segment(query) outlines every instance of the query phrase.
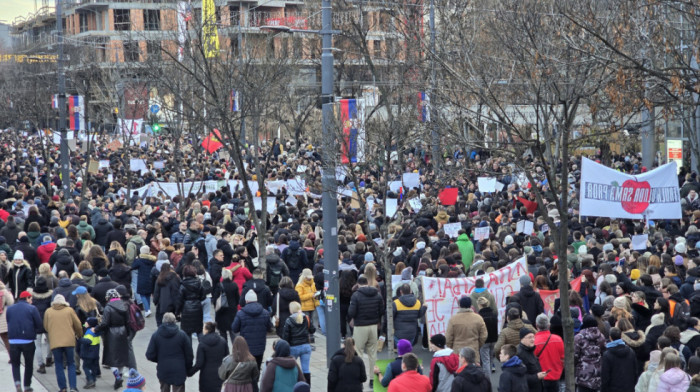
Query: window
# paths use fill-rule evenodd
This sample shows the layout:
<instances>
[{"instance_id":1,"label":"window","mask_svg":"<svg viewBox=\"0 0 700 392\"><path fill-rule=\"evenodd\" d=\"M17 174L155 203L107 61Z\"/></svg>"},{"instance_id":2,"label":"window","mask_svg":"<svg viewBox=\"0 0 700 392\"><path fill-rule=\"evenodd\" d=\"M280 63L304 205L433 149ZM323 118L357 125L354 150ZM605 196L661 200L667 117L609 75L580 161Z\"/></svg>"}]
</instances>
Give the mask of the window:
<instances>
[{"instance_id":1,"label":"window","mask_svg":"<svg viewBox=\"0 0 700 392\"><path fill-rule=\"evenodd\" d=\"M114 27L115 31L127 31L131 30L130 13L130 9L114 9Z\"/></svg>"},{"instance_id":2,"label":"window","mask_svg":"<svg viewBox=\"0 0 700 392\"><path fill-rule=\"evenodd\" d=\"M147 54L148 60L162 60L160 42L158 41L148 41L147 44Z\"/></svg>"},{"instance_id":3,"label":"window","mask_svg":"<svg viewBox=\"0 0 700 392\"><path fill-rule=\"evenodd\" d=\"M144 26L144 30L149 31L155 31L160 30L160 10L145 9L147 10L143 10Z\"/></svg>"},{"instance_id":4,"label":"window","mask_svg":"<svg viewBox=\"0 0 700 392\"><path fill-rule=\"evenodd\" d=\"M374 57L378 57L377 58L381 57L382 52L381 51L381 41L379 40L373 40L373 49Z\"/></svg>"},{"instance_id":5,"label":"window","mask_svg":"<svg viewBox=\"0 0 700 392\"><path fill-rule=\"evenodd\" d=\"M238 25L240 21L240 9L238 5L230 5L229 8L229 12L230 18L229 16L230 25L233 26L238 26Z\"/></svg>"},{"instance_id":6,"label":"window","mask_svg":"<svg viewBox=\"0 0 700 392\"><path fill-rule=\"evenodd\" d=\"M124 41L124 55L125 61L130 62L139 62L139 46L138 42L134 41Z\"/></svg>"},{"instance_id":7,"label":"window","mask_svg":"<svg viewBox=\"0 0 700 392\"><path fill-rule=\"evenodd\" d=\"M88 15L84 13L80 13L79 16L79 32L82 33L88 31Z\"/></svg>"}]
</instances>

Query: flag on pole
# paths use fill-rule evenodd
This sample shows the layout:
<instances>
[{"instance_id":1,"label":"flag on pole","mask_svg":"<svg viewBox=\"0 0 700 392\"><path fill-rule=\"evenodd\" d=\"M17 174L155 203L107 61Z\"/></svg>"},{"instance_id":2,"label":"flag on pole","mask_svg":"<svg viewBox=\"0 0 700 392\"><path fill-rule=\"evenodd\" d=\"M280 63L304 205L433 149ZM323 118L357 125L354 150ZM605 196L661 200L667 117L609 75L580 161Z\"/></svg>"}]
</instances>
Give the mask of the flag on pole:
<instances>
[{"instance_id":1,"label":"flag on pole","mask_svg":"<svg viewBox=\"0 0 700 392\"><path fill-rule=\"evenodd\" d=\"M218 33L216 23L216 11L214 0L202 0L202 33L205 56L208 58L213 58L218 56L219 50L219 46Z\"/></svg>"},{"instance_id":2,"label":"flag on pole","mask_svg":"<svg viewBox=\"0 0 700 392\"><path fill-rule=\"evenodd\" d=\"M83 96L73 95L68 98L68 107L69 125L69 129L76 131L81 130L85 130L84 105L84 100Z\"/></svg>"},{"instance_id":3,"label":"flag on pole","mask_svg":"<svg viewBox=\"0 0 700 392\"><path fill-rule=\"evenodd\" d=\"M431 122L430 115L430 98L428 92L418 92L418 118L420 122Z\"/></svg>"},{"instance_id":4,"label":"flag on pole","mask_svg":"<svg viewBox=\"0 0 700 392\"><path fill-rule=\"evenodd\" d=\"M58 95L56 94L55 93L52 97L52 109L57 109L59 108L58 103Z\"/></svg>"},{"instance_id":5,"label":"flag on pole","mask_svg":"<svg viewBox=\"0 0 700 392\"><path fill-rule=\"evenodd\" d=\"M458 188L446 188L439 192L438 197L442 205L455 205L458 197Z\"/></svg>"},{"instance_id":6,"label":"flag on pole","mask_svg":"<svg viewBox=\"0 0 700 392\"><path fill-rule=\"evenodd\" d=\"M212 154L224 146L221 142L221 137L218 129L214 129L203 141L200 145L210 154Z\"/></svg>"},{"instance_id":7,"label":"flag on pole","mask_svg":"<svg viewBox=\"0 0 700 392\"><path fill-rule=\"evenodd\" d=\"M231 111L235 112L239 112L240 110L239 98L239 94L236 90L232 90L231 92L230 101L230 105Z\"/></svg>"},{"instance_id":8,"label":"flag on pole","mask_svg":"<svg viewBox=\"0 0 700 392\"><path fill-rule=\"evenodd\" d=\"M356 99L340 99L340 119L342 126L342 132L343 138L341 148L341 163L346 164L351 162L356 164L357 160L358 124L358 111Z\"/></svg>"}]
</instances>

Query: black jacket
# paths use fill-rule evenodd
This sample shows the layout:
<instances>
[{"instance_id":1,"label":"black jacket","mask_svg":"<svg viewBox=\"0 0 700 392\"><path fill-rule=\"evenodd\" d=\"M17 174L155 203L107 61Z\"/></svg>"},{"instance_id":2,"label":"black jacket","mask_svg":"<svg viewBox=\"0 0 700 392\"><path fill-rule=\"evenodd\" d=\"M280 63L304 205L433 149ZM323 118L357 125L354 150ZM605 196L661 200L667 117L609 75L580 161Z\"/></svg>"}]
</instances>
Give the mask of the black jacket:
<instances>
[{"instance_id":1,"label":"black jacket","mask_svg":"<svg viewBox=\"0 0 700 392\"><path fill-rule=\"evenodd\" d=\"M540 392L542 389L542 382L538 379L537 374L542 371L542 369L538 359L534 354L535 347L528 348L519 343L518 348L517 355L525 366L526 368L526 377L528 388L530 392Z\"/></svg>"},{"instance_id":2,"label":"black jacket","mask_svg":"<svg viewBox=\"0 0 700 392\"><path fill-rule=\"evenodd\" d=\"M405 339L414 344L416 343L419 329L418 325L418 321L425 313L426 308L419 302L413 293L401 296L392 302L395 334L396 339Z\"/></svg>"},{"instance_id":3,"label":"black jacket","mask_svg":"<svg viewBox=\"0 0 700 392\"><path fill-rule=\"evenodd\" d=\"M105 306L101 324L96 327L96 331L102 335L102 343L104 344L103 357L104 364L114 367L125 367L129 365L129 350L128 339L129 333L127 324L128 322L128 303L121 300L112 300Z\"/></svg>"},{"instance_id":4,"label":"black jacket","mask_svg":"<svg viewBox=\"0 0 700 392\"><path fill-rule=\"evenodd\" d=\"M188 374L191 369L194 356L190 340L186 334L178 328L176 324L164 323L152 334L146 353L146 358L150 361L157 363L157 378L161 382L173 385L184 385Z\"/></svg>"},{"instance_id":5,"label":"black jacket","mask_svg":"<svg viewBox=\"0 0 700 392\"><path fill-rule=\"evenodd\" d=\"M636 360L634 351L624 344L620 344L613 347L607 348L602 358L601 373L601 392L619 392L634 391L637 380L636 373Z\"/></svg>"},{"instance_id":6,"label":"black jacket","mask_svg":"<svg viewBox=\"0 0 700 392\"><path fill-rule=\"evenodd\" d=\"M69 277L75 272L77 272L74 260L67 248L62 248L64 249L59 250L56 257L54 266L56 270L56 277L60 271L66 271Z\"/></svg>"},{"instance_id":7,"label":"black jacket","mask_svg":"<svg viewBox=\"0 0 700 392\"><path fill-rule=\"evenodd\" d=\"M244 283L239 300L239 304L242 308L246 304L245 300L245 296L248 291L252 290L256 293L257 297L259 303L266 309L270 309L272 305L272 294L270 288L268 288L264 280L260 279L250 279Z\"/></svg>"},{"instance_id":8,"label":"black jacket","mask_svg":"<svg viewBox=\"0 0 700 392\"><path fill-rule=\"evenodd\" d=\"M109 272L109 276L117 283L123 285L128 289L131 290L131 270L129 266L123 263L118 263L113 265Z\"/></svg>"},{"instance_id":9,"label":"black jacket","mask_svg":"<svg viewBox=\"0 0 700 392\"><path fill-rule=\"evenodd\" d=\"M231 262L232 256L234 255L234 251L230 244L230 243L223 239L221 239L217 241L217 249L218 249L222 250L224 254L224 258L223 262L224 266L228 266Z\"/></svg>"},{"instance_id":10,"label":"black jacket","mask_svg":"<svg viewBox=\"0 0 700 392\"><path fill-rule=\"evenodd\" d=\"M285 288L281 288L273 300L271 314L277 316L277 319L280 320L276 330L277 335L282 339L285 322L290 315L289 308L289 304L295 301L301 303L301 301L298 293L295 289ZM279 307L279 314L277 314L277 310Z\"/></svg>"},{"instance_id":11,"label":"black jacket","mask_svg":"<svg viewBox=\"0 0 700 392\"><path fill-rule=\"evenodd\" d=\"M301 323L297 323L296 318L296 314L289 316L284 322L284 327L282 337L285 340L292 346L297 346L309 343L309 323L306 316L303 317Z\"/></svg>"},{"instance_id":12,"label":"black jacket","mask_svg":"<svg viewBox=\"0 0 700 392\"><path fill-rule=\"evenodd\" d=\"M95 234L95 238L94 243L103 247L109 249L110 242L108 242L108 237L113 228L112 224L108 222L105 218L100 218L98 222L93 227Z\"/></svg>"},{"instance_id":13,"label":"black jacket","mask_svg":"<svg viewBox=\"0 0 700 392\"><path fill-rule=\"evenodd\" d=\"M485 343L495 343L498 338L498 317L492 308L488 307L479 310L479 315L482 316L486 326L488 334L487 339Z\"/></svg>"},{"instance_id":14,"label":"black jacket","mask_svg":"<svg viewBox=\"0 0 700 392\"><path fill-rule=\"evenodd\" d=\"M491 392L491 383L489 378L487 378L483 370L475 365L471 364L465 367L462 371L455 376L452 386L452 392Z\"/></svg>"},{"instance_id":15,"label":"black jacket","mask_svg":"<svg viewBox=\"0 0 700 392\"><path fill-rule=\"evenodd\" d=\"M71 293L79 286L67 278L61 278L58 285L54 290L53 295L54 299L56 295L62 295L72 308L75 308L77 301L77 297Z\"/></svg>"},{"instance_id":16,"label":"black jacket","mask_svg":"<svg viewBox=\"0 0 700 392\"><path fill-rule=\"evenodd\" d=\"M240 296L237 284L231 280L225 280L215 287L211 298L216 302L216 301L223 291L226 295L229 306L220 308L216 313L215 318L218 327L220 331L228 331L236 315Z\"/></svg>"},{"instance_id":17,"label":"black jacket","mask_svg":"<svg viewBox=\"0 0 700 392\"><path fill-rule=\"evenodd\" d=\"M538 315L544 312L544 305L540 295L530 286L526 286L521 288L520 292L517 295L518 298L523 310L527 315L528 320L535 320Z\"/></svg>"},{"instance_id":18,"label":"black jacket","mask_svg":"<svg viewBox=\"0 0 700 392\"><path fill-rule=\"evenodd\" d=\"M168 312L177 313L180 302L179 296L180 280L177 274L172 271L165 279L163 284L156 283L154 287L154 294L153 301L156 306L157 313L162 315Z\"/></svg>"},{"instance_id":19,"label":"black jacket","mask_svg":"<svg viewBox=\"0 0 700 392\"><path fill-rule=\"evenodd\" d=\"M20 239L15 248L15 251L22 251L23 255L24 255L23 259L27 261L32 268L32 272L36 272L39 266L40 262L38 255L34 247L30 244L29 239L26 235Z\"/></svg>"},{"instance_id":20,"label":"black jacket","mask_svg":"<svg viewBox=\"0 0 700 392\"><path fill-rule=\"evenodd\" d=\"M502 372L499 381L498 392L529 392L526 377L527 369L517 357L514 357L502 365Z\"/></svg>"},{"instance_id":21,"label":"black jacket","mask_svg":"<svg viewBox=\"0 0 700 392\"><path fill-rule=\"evenodd\" d=\"M186 277L181 283L179 291L179 304L178 309L181 316L181 330L188 334L198 333L202 330L203 324L203 308L201 302L207 297L199 279L195 277Z\"/></svg>"},{"instance_id":22,"label":"black jacket","mask_svg":"<svg viewBox=\"0 0 700 392\"><path fill-rule=\"evenodd\" d=\"M106 248L109 248L109 244L110 244L114 241L118 242L122 247L124 249L126 249L126 242L125 231L121 229L118 230L114 229L107 234L106 241L107 245Z\"/></svg>"},{"instance_id":23,"label":"black jacket","mask_svg":"<svg viewBox=\"0 0 700 392\"><path fill-rule=\"evenodd\" d=\"M359 289L352 295L348 312L348 318L354 321L354 326L365 326L378 324L385 312L385 307L382 297L376 288L367 286L357 288Z\"/></svg>"},{"instance_id":24,"label":"black jacket","mask_svg":"<svg viewBox=\"0 0 700 392\"><path fill-rule=\"evenodd\" d=\"M271 254L266 256L266 268L267 272L266 277L266 283L272 290L276 290L280 281L282 277L289 276L290 271L286 264L275 254ZM272 280L272 279L277 280L277 285Z\"/></svg>"},{"instance_id":25,"label":"black jacket","mask_svg":"<svg viewBox=\"0 0 700 392\"><path fill-rule=\"evenodd\" d=\"M346 363L344 350L342 349L333 354L329 368L328 377L328 392L363 392L363 383L367 381L367 376L364 363L360 357L355 355L351 363Z\"/></svg>"},{"instance_id":26,"label":"black jacket","mask_svg":"<svg viewBox=\"0 0 700 392\"><path fill-rule=\"evenodd\" d=\"M19 267L13 263L7 276L8 284L8 289L11 291L14 298L18 298L22 291L24 291L33 286L33 282L34 282L32 270L28 263L25 261Z\"/></svg>"},{"instance_id":27,"label":"black jacket","mask_svg":"<svg viewBox=\"0 0 700 392\"><path fill-rule=\"evenodd\" d=\"M92 289L91 294L104 308L107 302L106 299L106 294L109 289L116 288L119 284L115 282L108 276L107 276L99 280Z\"/></svg>"},{"instance_id":28,"label":"black jacket","mask_svg":"<svg viewBox=\"0 0 700 392\"><path fill-rule=\"evenodd\" d=\"M229 355L229 349L225 340L218 333L208 333L201 338L198 345L195 365L191 369L188 376L191 376L200 370L199 381L199 391L220 391L223 382L218 375L218 369L226 356Z\"/></svg>"}]
</instances>

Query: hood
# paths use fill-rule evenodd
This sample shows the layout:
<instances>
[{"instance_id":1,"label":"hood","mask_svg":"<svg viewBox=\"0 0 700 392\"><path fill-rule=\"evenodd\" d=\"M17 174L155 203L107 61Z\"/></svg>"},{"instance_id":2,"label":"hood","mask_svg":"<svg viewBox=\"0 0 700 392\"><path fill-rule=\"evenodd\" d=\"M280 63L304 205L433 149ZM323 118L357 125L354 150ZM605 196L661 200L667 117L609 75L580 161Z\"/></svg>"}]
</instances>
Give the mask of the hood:
<instances>
[{"instance_id":1,"label":"hood","mask_svg":"<svg viewBox=\"0 0 700 392\"><path fill-rule=\"evenodd\" d=\"M207 346L214 347L221 344L223 341L219 334L217 333L209 333L207 334L202 336L199 340L199 344L203 344Z\"/></svg>"},{"instance_id":2,"label":"hood","mask_svg":"<svg viewBox=\"0 0 700 392\"><path fill-rule=\"evenodd\" d=\"M450 373L455 373L459 366L459 359L458 355L454 354L453 349L445 348L435 352L433 357L435 361L443 364Z\"/></svg>"},{"instance_id":3,"label":"hood","mask_svg":"<svg viewBox=\"0 0 700 392\"><path fill-rule=\"evenodd\" d=\"M476 366L472 364L473 365L466 366L459 374L459 376L465 378L474 385L479 385L484 376L484 372L481 368Z\"/></svg>"},{"instance_id":4,"label":"hood","mask_svg":"<svg viewBox=\"0 0 700 392\"><path fill-rule=\"evenodd\" d=\"M624 332L621 337L625 344L633 348L641 347L645 340L645 336L644 332L640 331L632 331L628 332Z\"/></svg>"},{"instance_id":5,"label":"hood","mask_svg":"<svg viewBox=\"0 0 700 392\"><path fill-rule=\"evenodd\" d=\"M139 257L141 259L155 263L157 259L156 258L156 257L150 254L140 254Z\"/></svg>"},{"instance_id":6,"label":"hood","mask_svg":"<svg viewBox=\"0 0 700 392\"><path fill-rule=\"evenodd\" d=\"M101 225L106 225L108 223L106 219L103 217L102 217L98 220L98 224Z\"/></svg>"},{"instance_id":7,"label":"hood","mask_svg":"<svg viewBox=\"0 0 700 392\"><path fill-rule=\"evenodd\" d=\"M275 357L270 360L270 364L271 363L277 364L276 365L286 369L291 369L296 367L297 365L296 359L292 357Z\"/></svg>"},{"instance_id":8,"label":"hood","mask_svg":"<svg viewBox=\"0 0 700 392\"><path fill-rule=\"evenodd\" d=\"M32 295L33 299L36 300L42 300L48 298L50 298L53 294L53 290L49 290L45 293L41 293L33 292Z\"/></svg>"},{"instance_id":9,"label":"hood","mask_svg":"<svg viewBox=\"0 0 700 392\"><path fill-rule=\"evenodd\" d=\"M70 287L72 284L71 280L68 278L63 278L59 280L59 287Z\"/></svg>"},{"instance_id":10,"label":"hood","mask_svg":"<svg viewBox=\"0 0 700 392\"><path fill-rule=\"evenodd\" d=\"M468 242L470 241L469 236L465 233L461 234L460 234L457 239L457 242Z\"/></svg>"},{"instance_id":11,"label":"hood","mask_svg":"<svg viewBox=\"0 0 700 392\"><path fill-rule=\"evenodd\" d=\"M275 254L265 255L266 263L269 265L275 265L281 262L281 259Z\"/></svg>"},{"instance_id":12,"label":"hood","mask_svg":"<svg viewBox=\"0 0 700 392\"><path fill-rule=\"evenodd\" d=\"M367 297L373 297L380 294L376 288L368 286L364 286L358 288L357 292Z\"/></svg>"},{"instance_id":13,"label":"hood","mask_svg":"<svg viewBox=\"0 0 700 392\"><path fill-rule=\"evenodd\" d=\"M164 337L169 338L173 337L174 336L178 333L179 329L177 325L178 324L170 323L164 323L159 327L158 328L158 334ZM209 335L205 335L205 336L202 340L207 336Z\"/></svg>"},{"instance_id":14,"label":"hood","mask_svg":"<svg viewBox=\"0 0 700 392\"><path fill-rule=\"evenodd\" d=\"M128 242L133 243L139 247L145 244L143 238L139 235L137 234L130 238Z\"/></svg>"},{"instance_id":15,"label":"hood","mask_svg":"<svg viewBox=\"0 0 700 392\"><path fill-rule=\"evenodd\" d=\"M414 306L415 305L417 300L414 294L406 294L408 295L403 295L399 297L399 301L404 305L409 308Z\"/></svg>"},{"instance_id":16,"label":"hood","mask_svg":"<svg viewBox=\"0 0 700 392\"><path fill-rule=\"evenodd\" d=\"M290 302L295 300L298 294L297 293L294 289L284 288L283 288L279 290L279 293L280 297L284 299L285 301Z\"/></svg>"},{"instance_id":17,"label":"hood","mask_svg":"<svg viewBox=\"0 0 700 392\"><path fill-rule=\"evenodd\" d=\"M254 303L248 303L240 310L252 317L256 317L260 315L263 311L264 310L261 304L257 302L252 302Z\"/></svg>"},{"instance_id":18,"label":"hood","mask_svg":"<svg viewBox=\"0 0 700 392\"><path fill-rule=\"evenodd\" d=\"M88 225L86 221L79 221L81 222L77 225L82 228L86 228Z\"/></svg>"},{"instance_id":19,"label":"hood","mask_svg":"<svg viewBox=\"0 0 700 392\"><path fill-rule=\"evenodd\" d=\"M155 264L155 266L158 272L162 271L161 270L162 265L166 263L170 264L169 260L158 260Z\"/></svg>"},{"instance_id":20,"label":"hood","mask_svg":"<svg viewBox=\"0 0 700 392\"><path fill-rule=\"evenodd\" d=\"M125 312L128 310L128 305L122 300L113 300L109 302L108 301L107 305L112 307L118 310L118 311Z\"/></svg>"},{"instance_id":21,"label":"hood","mask_svg":"<svg viewBox=\"0 0 700 392\"><path fill-rule=\"evenodd\" d=\"M68 305L64 303L55 303L51 305L51 308L55 310L61 310L68 307Z\"/></svg>"},{"instance_id":22,"label":"hood","mask_svg":"<svg viewBox=\"0 0 700 392\"><path fill-rule=\"evenodd\" d=\"M289 247L291 250L292 251L297 251L300 247L299 241L293 240L291 241L290 242Z\"/></svg>"},{"instance_id":23,"label":"hood","mask_svg":"<svg viewBox=\"0 0 700 392\"><path fill-rule=\"evenodd\" d=\"M520 331L520 329L524 327L524 324L521 319L516 319L518 320L513 320L508 322L507 328L513 329L518 332Z\"/></svg>"},{"instance_id":24,"label":"hood","mask_svg":"<svg viewBox=\"0 0 700 392\"><path fill-rule=\"evenodd\" d=\"M520 295L528 298L534 296L536 293L532 287L530 286L525 286L520 288Z\"/></svg>"},{"instance_id":25,"label":"hood","mask_svg":"<svg viewBox=\"0 0 700 392\"><path fill-rule=\"evenodd\" d=\"M700 335L700 332L692 328L682 332L680 340L682 344L687 345L690 340L694 337Z\"/></svg>"},{"instance_id":26,"label":"hood","mask_svg":"<svg viewBox=\"0 0 700 392\"><path fill-rule=\"evenodd\" d=\"M607 351L613 355L619 358L623 358L629 354L629 349L624 343L621 338L615 341L606 344Z\"/></svg>"},{"instance_id":27,"label":"hood","mask_svg":"<svg viewBox=\"0 0 700 392\"><path fill-rule=\"evenodd\" d=\"M524 375L525 370L525 367L524 367L522 362L518 356L517 355L512 357L504 363L502 365L503 368L521 368Z\"/></svg>"},{"instance_id":28,"label":"hood","mask_svg":"<svg viewBox=\"0 0 700 392\"><path fill-rule=\"evenodd\" d=\"M660 377L660 381L662 381L669 386L674 387L668 390L673 390L680 387L684 382L684 381L689 379L689 376L682 370L677 368L673 368L664 372Z\"/></svg>"},{"instance_id":29,"label":"hood","mask_svg":"<svg viewBox=\"0 0 700 392\"><path fill-rule=\"evenodd\" d=\"M196 291L200 289L201 287L201 282L198 278L194 277L188 277L184 279L183 279L181 283L183 287L189 291Z\"/></svg>"}]
</instances>

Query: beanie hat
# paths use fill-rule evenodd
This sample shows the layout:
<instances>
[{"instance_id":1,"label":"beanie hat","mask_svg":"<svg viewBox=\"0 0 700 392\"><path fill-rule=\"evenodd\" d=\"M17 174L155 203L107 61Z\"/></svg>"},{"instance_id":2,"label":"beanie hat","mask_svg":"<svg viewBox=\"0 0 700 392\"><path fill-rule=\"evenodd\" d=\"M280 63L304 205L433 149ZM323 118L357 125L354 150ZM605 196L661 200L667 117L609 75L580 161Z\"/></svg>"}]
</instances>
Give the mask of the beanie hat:
<instances>
[{"instance_id":1,"label":"beanie hat","mask_svg":"<svg viewBox=\"0 0 700 392\"><path fill-rule=\"evenodd\" d=\"M639 279L641 274L639 269L632 269L630 273L630 279L633 280L637 280Z\"/></svg>"},{"instance_id":2,"label":"beanie hat","mask_svg":"<svg viewBox=\"0 0 700 392\"><path fill-rule=\"evenodd\" d=\"M24 299L32 297L32 294L28 291L24 290L26 291L22 291L19 297L20 299Z\"/></svg>"},{"instance_id":3,"label":"beanie hat","mask_svg":"<svg viewBox=\"0 0 700 392\"><path fill-rule=\"evenodd\" d=\"M604 315L605 309L602 305L598 304L593 304L590 309L592 314L596 317L601 317Z\"/></svg>"},{"instance_id":4,"label":"beanie hat","mask_svg":"<svg viewBox=\"0 0 700 392\"><path fill-rule=\"evenodd\" d=\"M86 319L86 323L87 323L89 327L93 327L97 326L98 322L98 321L96 317L89 317Z\"/></svg>"},{"instance_id":5,"label":"beanie hat","mask_svg":"<svg viewBox=\"0 0 700 392\"><path fill-rule=\"evenodd\" d=\"M674 249L676 253L686 253L686 246L684 242L680 242L675 245Z\"/></svg>"},{"instance_id":6,"label":"beanie hat","mask_svg":"<svg viewBox=\"0 0 700 392\"><path fill-rule=\"evenodd\" d=\"M624 296L620 296L620 297L615 298L613 302L613 307L621 309L627 309L627 301L625 297Z\"/></svg>"},{"instance_id":7,"label":"beanie hat","mask_svg":"<svg viewBox=\"0 0 700 392\"><path fill-rule=\"evenodd\" d=\"M35 286L33 292L41 294L46 293L49 291L48 285L45 277L41 276L39 276L36 281Z\"/></svg>"},{"instance_id":8,"label":"beanie hat","mask_svg":"<svg viewBox=\"0 0 700 392\"><path fill-rule=\"evenodd\" d=\"M24 255L22 251L18 250L16 250L13 256L13 260L24 260Z\"/></svg>"},{"instance_id":9,"label":"beanie hat","mask_svg":"<svg viewBox=\"0 0 700 392\"><path fill-rule=\"evenodd\" d=\"M146 382L144 377L135 369L134 370L133 368L129 370L129 377L127 381L127 387L130 388L139 388L145 385Z\"/></svg>"},{"instance_id":10,"label":"beanie hat","mask_svg":"<svg viewBox=\"0 0 700 392\"><path fill-rule=\"evenodd\" d=\"M593 327L597 327L598 326L597 321L594 316L590 315L585 315L587 316L584 316L581 328L582 329Z\"/></svg>"},{"instance_id":11,"label":"beanie hat","mask_svg":"<svg viewBox=\"0 0 700 392\"><path fill-rule=\"evenodd\" d=\"M150 247L148 245L144 245L140 247L140 254L150 254Z\"/></svg>"},{"instance_id":12,"label":"beanie hat","mask_svg":"<svg viewBox=\"0 0 700 392\"><path fill-rule=\"evenodd\" d=\"M507 235L504 240L504 244L507 245L512 245L514 241L512 236L511 235Z\"/></svg>"},{"instance_id":13,"label":"beanie hat","mask_svg":"<svg viewBox=\"0 0 700 392\"><path fill-rule=\"evenodd\" d=\"M122 297L120 296L119 292L115 289L110 289L106 292L105 297L108 302L109 300L117 298L117 299Z\"/></svg>"},{"instance_id":14,"label":"beanie hat","mask_svg":"<svg viewBox=\"0 0 700 392\"><path fill-rule=\"evenodd\" d=\"M529 275L524 275L520 277L519 280L521 287L528 286L531 284L531 280Z\"/></svg>"},{"instance_id":15,"label":"beanie hat","mask_svg":"<svg viewBox=\"0 0 700 392\"><path fill-rule=\"evenodd\" d=\"M586 245L580 245L578 249L578 254L582 255L586 255L587 253L587 249L588 249Z\"/></svg>"},{"instance_id":16,"label":"beanie hat","mask_svg":"<svg viewBox=\"0 0 700 392\"><path fill-rule=\"evenodd\" d=\"M374 261L374 257L372 253L370 252L366 252L364 256L364 260L365 262L369 262Z\"/></svg>"},{"instance_id":17,"label":"beanie hat","mask_svg":"<svg viewBox=\"0 0 700 392\"><path fill-rule=\"evenodd\" d=\"M617 279L615 275L613 274L607 274L606 276L605 274L605 279L609 284L613 285L617 283Z\"/></svg>"},{"instance_id":18,"label":"beanie hat","mask_svg":"<svg viewBox=\"0 0 700 392\"><path fill-rule=\"evenodd\" d=\"M614 249L613 245L610 243L606 243L603 247L602 249L604 252L613 251Z\"/></svg>"},{"instance_id":19,"label":"beanie hat","mask_svg":"<svg viewBox=\"0 0 700 392\"><path fill-rule=\"evenodd\" d=\"M406 339L402 339L398 341L397 345L398 355L402 356L408 353L412 352L412 347L411 343L407 340Z\"/></svg>"},{"instance_id":20,"label":"beanie hat","mask_svg":"<svg viewBox=\"0 0 700 392\"><path fill-rule=\"evenodd\" d=\"M158 253L157 260L164 260L169 261L169 259L168 255L165 251L161 251Z\"/></svg>"},{"instance_id":21,"label":"beanie hat","mask_svg":"<svg viewBox=\"0 0 700 392\"><path fill-rule=\"evenodd\" d=\"M310 385L307 383L302 381L298 381L294 386L292 392L310 392Z\"/></svg>"},{"instance_id":22,"label":"beanie hat","mask_svg":"<svg viewBox=\"0 0 700 392\"><path fill-rule=\"evenodd\" d=\"M462 308L467 309L472 307L472 301L470 297L468 296L464 296L460 298L459 302L460 308Z\"/></svg>"},{"instance_id":23,"label":"beanie hat","mask_svg":"<svg viewBox=\"0 0 700 392\"><path fill-rule=\"evenodd\" d=\"M412 280L412 267L408 266L410 267L406 267L401 273L401 280Z\"/></svg>"},{"instance_id":24,"label":"beanie hat","mask_svg":"<svg viewBox=\"0 0 700 392\"><path fill-rule=\"evenodd\" d=\"M525 337L530 334L534 334L535 332L527 328L524 327L519 330L519 335L521 340Z\"/></svg>"},{"instance_id":25,"label":"beanie hat","mask_svg":"<svg viewBox=\"0 0 700 392\"><path fill-rule=\"evenodd\" d=\"M683 257L680 255L676 255L674 258L674 264L678 266L683 265Z\"/></svg>"},{"instance_id":26,"label":"beanie hat","mask_svg":"<svg viewBox=\"0 0 700 392\"><path fill-rule=\"evenodd\" d=\"M257 302L258 298L257 299L257 295L254 290L250 290L246 293L245 298L246 303Z\"/></svg>"},{"instance_id":27,"label":"beanie hat","mask_svg":"<svg viewBox=\"0 0 700 392\"><path fill-rule=\"evenodd\" d=\"M445 348L446 344L446 337L442 334L435 334L437 335L433 335L430 339L430 343L440 348Z\"/></svg>"}]
</instances>

